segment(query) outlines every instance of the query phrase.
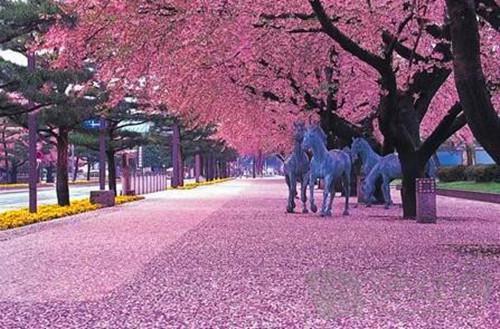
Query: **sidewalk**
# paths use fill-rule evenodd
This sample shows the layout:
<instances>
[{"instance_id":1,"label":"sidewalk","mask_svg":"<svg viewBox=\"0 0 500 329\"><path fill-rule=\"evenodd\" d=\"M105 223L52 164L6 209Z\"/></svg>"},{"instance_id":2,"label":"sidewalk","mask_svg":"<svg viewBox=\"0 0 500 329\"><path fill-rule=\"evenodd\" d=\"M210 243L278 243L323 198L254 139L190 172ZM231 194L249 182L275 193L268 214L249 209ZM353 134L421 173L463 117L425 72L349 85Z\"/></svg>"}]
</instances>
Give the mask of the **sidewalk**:
<instances>
[{"instance_id":1,"label":"sidewalk","mask_svg":"<svg viewBox=\"0 0 500 329\"><path fill-rule=\"evenodd\" d=\"M0 328L17 328L63 327L68 328L202 328L224 327L293 328L356 328L391 327L420 328L455 327L493 328L499 326L500 278L499 252L493 246L500 246L500 205L444 198L438 200L440 220L437 225L423 225L396 219L401 209L385 210L381 207L352 209L349 217L341 217L341 199L336 197L333 219L320 219L317 215L285 214L286 193L283 181L270 179L238 179L231 182L184 191L167 191L150 196L144 201L7 232L0 232Z\"/></svg>"}]
</instances>

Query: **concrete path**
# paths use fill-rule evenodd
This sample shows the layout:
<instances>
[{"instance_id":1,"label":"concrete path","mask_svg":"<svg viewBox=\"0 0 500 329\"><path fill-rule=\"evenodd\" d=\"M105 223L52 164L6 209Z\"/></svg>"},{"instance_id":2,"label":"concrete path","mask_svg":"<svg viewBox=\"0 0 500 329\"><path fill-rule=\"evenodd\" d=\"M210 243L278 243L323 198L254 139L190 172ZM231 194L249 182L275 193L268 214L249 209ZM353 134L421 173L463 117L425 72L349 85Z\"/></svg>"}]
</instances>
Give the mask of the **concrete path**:
<instances>
[{"instance_id":1,"label":"concrete path","mask_svg":"<svg viewBox=\"0 0 500 329\"><path fill-rule=\"evenodd\" d=\"M284 214L286 192L282 180L265 179L253 181L244 179L187 191L169 191L149 196L147 200L114 208L0 233L0 328L376 328L500 328L500 205L444 198L438 198L440 221L435 225L424 225L397 219L402 210L360 207L352 209L350 217L341 217L341 200L337 197L333 219L321 219L316 215Z\"/></svg>"}]
</instances>

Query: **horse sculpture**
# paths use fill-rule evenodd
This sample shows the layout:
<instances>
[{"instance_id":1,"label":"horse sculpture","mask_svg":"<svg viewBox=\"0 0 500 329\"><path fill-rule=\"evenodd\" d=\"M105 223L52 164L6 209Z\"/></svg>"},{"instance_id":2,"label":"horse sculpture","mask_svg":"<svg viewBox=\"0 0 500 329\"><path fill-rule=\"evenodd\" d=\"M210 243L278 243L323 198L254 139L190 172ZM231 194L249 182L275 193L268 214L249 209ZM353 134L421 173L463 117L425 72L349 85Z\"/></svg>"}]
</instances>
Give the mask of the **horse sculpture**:
<instances>
[{"instance_id":1,"label":"horse sculpture","mask_svg":"<svg viewBox=\"0 0 500 329\"><path fill-rule=\"evenodd\" d=\"M370 206L373 199L373 194L375 189L376 181L381 175L382 178L382 191L386 210L392 203L389 186L391 181L398 178L402 178L402 171L400 162L397 154L391 154L384 156L380 156L373 150L365 139L361 138L357 138L353 140L352 151L353 161L358 157L360 157L363 163L362 172L365 176L365 180L362 188L364 197L367 201L367 206ZM437 167L434 160L430 159L426 167L426 175L429 177L435 177L437 172Z\"/></svg>"},{"instance_id":2,"label":"horse sculpture","mask_svg":"<svg viewBox=\"0 0 500 329\"><path fill-rule=\"evenodd\" d=\"M349 154L343 151L337 150L328 151L326 147L326 135L322 129L318 126L314 126L309 128L305 134L304 139L302 144L305 149L312 150L313 156L310 165L310 206L312 211L316 212L317 208L314 202L314 183L319 178L324 178L323 202L321 212L322 217L332 215L332 205L335 193L335 182L341 177L345 196L345 207L343 215L349 215L349 209L350 182L351 168L351 159Z\"/></svg>"},{"instance_id":3,"label":"horse sculpture","mask_svg":"<svg viewBox=\"0 0 500 329\"><path fill-rule=\"evenodd\" d=\"M284 172L289 193L288 198L288 203L286 209L288 213L293 213L295 208L295 198L297 195L297 182L301 182L301 200L303 204L303 213L308 213L307 204L306 205L307 199L306 193L309 180L309 159L305 151L302 147L302 142L306 128L304 123L300 122L298 123L294 123L294 148L293 153L284 160Z\"/></svg>"},{"instance_id":4,"label":"horse sculpture","mask_svg":"<svg viewBox=\"0 0 500 329\"><path fill-rule=\"evenodd\" d=\"M352 143L351 150L351 154L353 162L360 158L362 163L362 175L366 177L370 172L373 167L379 162L381 156L374 151L369 144L364 138L354 138Z\"/></svg>"},{"instance_id":5,"label":"horse sculpture","mask_svg":"<svg viewBox=\"0 0 500 329\"><path fill-rule=\"evenodd\" d=\"M395 179L403 177L400 164L397 154L390 154L381 158L378 162L371 170L365 178L362 188L363 194L366 198L368 207L370 207L372 203L372 198L375 188L377 179L382 175L382 193L384 200L386 210L393 204L390 193L390 182Z\"/></svg>"}]
</instances>

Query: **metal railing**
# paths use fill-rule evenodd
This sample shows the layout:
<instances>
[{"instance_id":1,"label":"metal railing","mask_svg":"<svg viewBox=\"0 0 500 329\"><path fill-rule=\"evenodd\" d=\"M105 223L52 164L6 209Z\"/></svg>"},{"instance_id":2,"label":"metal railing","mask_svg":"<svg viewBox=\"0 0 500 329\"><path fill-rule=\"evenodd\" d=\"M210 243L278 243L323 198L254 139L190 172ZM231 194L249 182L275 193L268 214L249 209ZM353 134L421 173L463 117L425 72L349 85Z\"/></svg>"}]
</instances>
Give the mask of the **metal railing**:
<instances>
[{"instance_id":1,"label":"metal railing","mask_svg":"<svg viewBox=\"0 0 500 329\"><path fill-rule=\"evenodd\" d=\"M161 172L159 173L134 173L130 175L130 188L129 193L132 192L136 195L140 195L158 192L166 190L167 188L168 177L166 172ZM125 194L124 192L121 193Z\"/></svg>"}]
</instances>

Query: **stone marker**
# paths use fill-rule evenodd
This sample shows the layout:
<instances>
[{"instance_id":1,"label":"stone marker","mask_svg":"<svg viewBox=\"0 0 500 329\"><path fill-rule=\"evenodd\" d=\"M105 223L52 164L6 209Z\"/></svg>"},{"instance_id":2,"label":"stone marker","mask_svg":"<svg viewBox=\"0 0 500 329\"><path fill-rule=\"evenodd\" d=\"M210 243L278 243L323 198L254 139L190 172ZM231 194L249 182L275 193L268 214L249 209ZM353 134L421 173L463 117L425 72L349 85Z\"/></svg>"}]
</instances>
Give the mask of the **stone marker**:
<instances>
[{"instance_id":1,"label":"stone marker","mask_svg":"<svg viewBox=\"0 0 500 329\"><path fill-rule=\"evenodd\" d=\"M416 219L418 223L436 223L437 216L436 205L436 183L434 178L418 178L416 181Z\"/></svg>"},{"instance_id":2,"label":"stone marker","mask_svg":"<svg viewBox=\"0 0 500 329\"><path fill-rule=\"evenodd\" d=\"M115 196L113 191L91 191L90 194L90 203L93 204L98 204L104 207L113 207L115 204Z\"/></svg>"},{"instance_id":3,"label":"stone marker","mask_svg":"<svg viewBox=\"0 0 500 329\"><path fill-rule=\"evenodd\" d=\"M135 195L135 191L131 189L131 179L129 161L128 154L124 153L123 155L122 153L121 169L122 177L121 175L122 189L122 194L125 195L129 196L131 195Z\"/></svg>"}]
</instances>

